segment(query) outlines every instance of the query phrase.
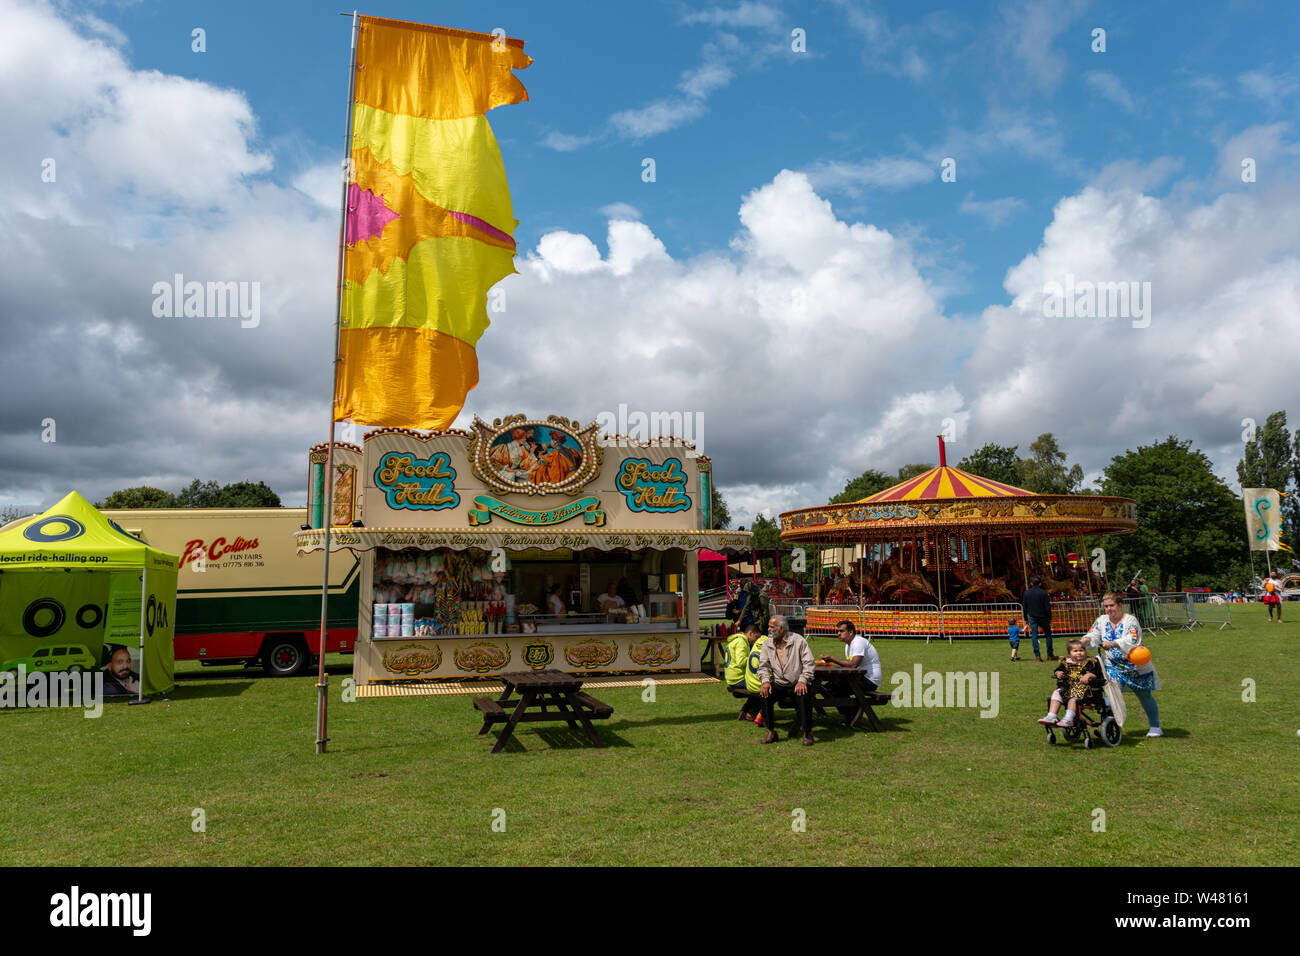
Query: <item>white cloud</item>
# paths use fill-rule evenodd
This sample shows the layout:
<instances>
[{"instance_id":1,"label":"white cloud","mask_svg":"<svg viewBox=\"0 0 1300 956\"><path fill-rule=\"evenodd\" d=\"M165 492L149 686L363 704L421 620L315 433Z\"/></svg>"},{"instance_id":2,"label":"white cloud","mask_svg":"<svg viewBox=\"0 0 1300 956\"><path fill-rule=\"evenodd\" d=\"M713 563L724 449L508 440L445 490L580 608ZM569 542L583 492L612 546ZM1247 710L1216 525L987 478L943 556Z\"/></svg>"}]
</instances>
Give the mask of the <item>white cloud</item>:
<instances>
[{"instance_id":1,"label":"white cloud","mask_svg":"<svg viewBox=\"0 0 1300 956\"><path fill-rule=\"evenodd\" d=\"M1086 83L1108 100L1119 106L1132 115L1135 111L1135 103L1120 79L1113 74L1105 71L1090 71L1084 76Z\"/></svg>"},{"instance_id":2,"label":"white cloud","mask_svg":"<svg viewBox=\"0 0 1300 956\"><path fill-rule=\"evenodd\" d=\"M688 96L697 99L707 98L714 90L727 86L734 77L734 72L724 64L719 62L709 62L687 72L677 87Z\"/></svg>"},{"instance_id":3,"label":"white cloud","mask_svg":"<svg viewBox=\"0 0 1300 956\"><path fill-rule=\"evenodd\" d=\"M763 3L745 1L732 8L713 7L687 14L683 19L684 23L693 24L699 23L734 28L751 28L774 29L782 25L782 15L779 9Z\"/></svg>"},{"instance_id":4,"label":"white cloud","mask_svg":"<svg viewBox=\"0 0 1300 956\"><path fill-rule=\"evenodd\" d=\"M639 220L642 216L641 212L635 207L627 203L621 202L617 202L603 206L600 210L601 214L611 219L632 220Z\"/></svg>"},{"instance_id":5,"label":"white cloud","mask_svg":"<svg viewBox=\"0 0 1300 956\"><path fill-rule=\"evenodd\" d=\"M270 169L270 158L255 148L256 124L244 94L186 78L130 69L120 51L110 45L120 35L91 18L92 37L79 36L68 24L49 15L49 8L19 4L6 11L5 31L0 32L0 107L9 126L40 127L49 157L77 162L112 188L125 188L146 202L202 206L248 177Z\"/></svg>"},{"instance_id":6,"label":"white cloud","mask_svg":"<svg viewBox=\"0 0 1300 956\"><path fill-rule=\"evenodd\" d=\"M610 123L616 134L629 139L639 140L663 133L692 122L707 112L707 108L700 99L684 98L685 99L660 100L639 108L620 111L610 117Z\"/></svg>"},{"instance_id":7,"label":"white cloud","mask_svg":"<svg viewBox=\"0 0 1300 956\"><path fill-rule=\"evenodd\" d=\"M337 212L340 207L342 192L342 163L323 163L306 168L293 178L292 183L293 187L315 201L318 205Z\"/></svg>"},{"instance_id":8,"label":"white cloud","mask_svg":"<svg viewBox=\"0 0 1300 956\"><path fill-rule=\"evenodd\" d=\"M876 12L868 0L834 0L835 5L842 11L851 29L867 41L861 61L870 70L896 76L902 76L916 83L924 80L929 72L929 66L921 56L912 37L912 27L906 26L897 31L891 29L885 16Z\"/></svg>"},{"instance_id":9,"label":"white cloud","mask_svg":"<svg viewBox=\"0 0 1300 956\"><path fill-rule=\"evenodd\" d=\"M1063 78L1068 56L1055 46L1056 40L1080 14L1086 5L1084 0L1018 0L1002 4L1001 12L1006 24L1002 41L1020 61L1024 68L1040 87L1048 91L1054 90Z\"/></svg>"},{"instance_id":10,"label":"white cloud","mask_svg":"<svg viewBox=\"0 0 1300 956\"><path fill-rule=\"evenodd\" d=\"M598 138L594 135L588 135L584 136L567 134L557 131L550 131L542 138L542 146L561 152L571 152L590 144Z\"/></svg>"},{"instance_id":11,"label":"white cloud","mask_svg":"<svg viewBox=\"0 0 1300 956\"><path fill-rule=\"evenodd\" d=\"M1254 70L1244 72L1238 76L1238 83L1249 94L1276 105L1281 105L1279 101L1294 96L1300 89L1300 78L1295 73L1279 72L1271 72L1267 70Z\"/></svg>"},{"instance_id":12,"label":"white cloud","mask_svg":"<svg viewBox=\"0 0 1300 956\"><path fill-rule=\"evenodd\" d=\"M537 253L547 276L552 272L574 274L580 274L601 269L602 263L600 251L592 241L585 236L562 231L554 231L543 236L538 245Z\"/></svg>"},{"instance_id":13,"label":"white cloud","mask_svg":"<svg viewBox=\"0 0 1300 956\"><path fill-rule=\"evenodd\" d=\"M1158 188L1183 167L1183 160L1168 156L1161 156L1146 163L1136 160L1118 160L1107 165L1091 179L1089 184L1103 190L1113 190L1128 189L1143 192Z\"/></svg>"},{"instance_id":14,"label":"white cloud","mask_svg":"<svg viewBox=\"0 0 1300 956\"><path fill-rule=\"evenodd\" d=\"M259 179L271 162L256 144L256 121L244 95L193 80L133 69L117 46L121 36L95 21L63 21L51 5L19 3L6 6L6 29L0 33L0 103L9 136L56 160L56 181L46 182L14 164L30 162L16 151L0 151L0 216L8 239L0 249L0 329L6 341L0 368L11 394L0 413L0 485L26 500L53 500L74 486L93 497L149 477L174 490L197 475L225 481L254 477L297 492L301 485L301 456L285 449L319 435L324 397L307 369L327 367L332 306L338 202L327 212L298 191ZM166 319L153 316L153 283L170 282L177 272L189 280L258 282L262 298L259 326L241 329L239 319ZM26 421L57 420L60 454L32 440ZM58 377L43 372L50 354L63 356Z\"/></svg>"},{"instance_id":15,"label":"white cloud","mask_svg":"<svg viewBox=\"0 0 1300 956\"><path fill-rule=\"evenodd\" d=\"M936 180L938 176L937 164L903 156L889 156L861 162L821 161L805 171L809 179L819 189L847 192L851 195L859 194L865 188L899 189Z\"/></svg>"},{"instance_id":16,"label":"white cloud","mask_svg":"<svg viewBox=\"0 0 1300 956\"><path fill-rule=\"evenodd\" d=\"M959 208L960 213L980 216L985 219L991 228L995 228L1019 210L1027 207L1026 203L1020 199L1012 197L981 201L972 199L973 194L968 193Z\"/></svg>"},{"instance_id":17,"label":"white cloud","mask_svg":"<svg viewBox=\"0 0 1300 956\"><path fill-rule=\"evenodd\" d=\"M1291 129L1290 123L1276 123L1252 126L1229 138L1220 148L1218 159L1218 179L1223 184L1241 185L1242 161L1251 158L1255 163L1257 179L1271 176L1277 179L1277 166L1290 167L1296 157L1300 157L1300 143L1285 141ZM1276 166L1271 171L1268 167L1276 162Z\"/></svg>"}]
</instances>

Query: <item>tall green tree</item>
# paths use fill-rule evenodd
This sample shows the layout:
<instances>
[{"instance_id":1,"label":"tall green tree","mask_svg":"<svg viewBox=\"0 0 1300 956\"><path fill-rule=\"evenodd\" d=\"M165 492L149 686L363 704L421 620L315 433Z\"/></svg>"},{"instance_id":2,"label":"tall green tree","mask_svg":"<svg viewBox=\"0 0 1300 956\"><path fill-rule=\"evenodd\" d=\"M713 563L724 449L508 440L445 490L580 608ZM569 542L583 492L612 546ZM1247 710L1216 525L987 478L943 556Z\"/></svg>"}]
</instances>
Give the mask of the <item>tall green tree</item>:
<instances>
[{"instance_id":1,"label":"tall green tree","mask_svg":"<svg viewBox=\"0 0 1300 956\"><path fill-rule=\"evenodd\" d=\"M861 474L848 482L843 491L830 499L831 504L855 502L885 489L896 483L895 479L878 470L868 469Z\"/></svg>"},{"instance_id":2,"label":"tall green tree","mask_svg":"<svg viewBox=\"0 0 1300 956\"><path fill-rule=\"evenodd\" d=\"M779 521L775 518L769 518L762 513L755 515L753 523L750 530L753 535L753 543L755 547L768 548L778 547L782 545Z\"/></svg>"},{"instance_id":3,"label":"tall green tree","mask_svg":"<svg viewBox=\"0 0 1300 956\"><path fill-rule=\"evenodd\" d=\"M222 487L217 496L219 503L216 507L231 508L276 508L281 507L280 497L262 481L256 482L241 481L228 484Z\"/></svg>"},{"instance_id":4,"label":"tall green tree","mask_svg":"<svg viewBox=\"0 0 1300 956\"><path fill-rule=\"evenodd\" d=\"M710 482L712 528L717 529L729 529L732 520L726 500L717 486Z\"/></svg>"},{"instance_id":5,"label":"tall green tree","mask_svg":"<svg viewBox=\"0 0 1300 956\"><path fill-rule=\"evenodd\" d=\"M1254 439L1245 443L1242 457L1237 466L1237 473L1241 488L1272 488L1284 493L1290 491L1289 484L1294 480L1293 488L1300 489L1300 428L1296 431L1293 445L1284 410L1269 415L1263 427L1257 429ZM1283 537L1290 546L1297 547L1296 538L1300 530L1300 496L1293 494L1282 499Z\"/></svg>"},{"instance_id":6,"label":"tall green tree","mask_svg":"<svg viewBox=\"0 0 1300 956\"><path fill-rule=\"evenodd\" d=\"M1237 466L1237 474L1242 488L1272 488L1285 492L1291 477L1294 464L1290 433L1287 424L1285 411L1277 411L1269 416L1263 426L1257 429L1254 439L1245 443L1242 457Z\"/></svg>"},{"instance_id":7,"label":"tall green tree","mask_svg":"<svg viewBox=\"0 0 1300 956\"><path fill-rule=\"evenodd\" d=\"M96 504L96 508L109 509L139 509L172 508L178 507L175 495L162 489L146 486L138 486L115 491Z\"/></svg>"},{"instance_id":8,"label":"tall green tree","mask_svg":"<svg viewBox=\"0 0 1300 956\"><path fill-rule=\"evenodd\" d=\"M1163 442L1115 456L1105 470L1101 484L1103 494L1127 497L1137 501L1137 531L1128 535L1107 537L1104 541L1113 580L1135 573L1140 567L1149 581L1154 569L1159 590L1182 589L1185 577L1221 574L1247 555L1245 533L1239 497L1213 472L1210 460L1200 450L1191 450L1190 443L1171 436Z\"/></svg>"},{"instance_id":9,"label":"tall green tree","mask_svg":"<svg viewBox=\"0 0 1300 956\"><path fill-rule=\"evenodd\" d=\"M1066 469L1067 456L1060 448L1052 433L1043 433L1029 446L1030 457L1018 461L1019 484L1026 489L1041 494L1073 494L1081 487L1084 475L1081 467L1077 464Z\"/></svg>"},{"instance_id":10,"label":"tall green tree","mask_svg":"<svg viewBox=\"0 0 1300 956\"><path fill-rule=\"evenodd\" d=\"M176 507L185 508L213 508L222 507L219 503L221 491L221 485L215 481L202 482L196 478L190 484L179 492L176 497L177 503Z\"/></svg>"},{"instance_id":11,"label":"tall green tree","mask_svg":"<svg viewBox=\"0 0 1300 956\"><path fill-rule=\"evenodd\" d=\"M1016 453L1019 446L1002 446L992 443L987 443L960 461L957 467L980 477L1017 486L1021 479L1018 464L1020 460Z\"/></svg>"}]
</instances>

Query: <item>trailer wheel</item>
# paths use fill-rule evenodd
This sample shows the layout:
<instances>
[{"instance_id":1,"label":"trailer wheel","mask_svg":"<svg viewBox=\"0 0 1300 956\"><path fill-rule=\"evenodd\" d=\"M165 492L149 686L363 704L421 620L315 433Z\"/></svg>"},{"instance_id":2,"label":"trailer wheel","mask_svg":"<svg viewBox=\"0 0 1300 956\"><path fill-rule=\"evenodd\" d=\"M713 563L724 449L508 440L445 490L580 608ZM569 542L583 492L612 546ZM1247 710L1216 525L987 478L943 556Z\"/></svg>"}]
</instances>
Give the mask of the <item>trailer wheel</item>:
<instances>
[{"instance_id":1,"label":"trailer wheel","mask_svg":"<svg viewBox=\"0 0 1300 956\"><path fill-rule=\"evenodd\" d=\"M264 646L262 658L263 667L267 675L275 677L284 677L295 676L304 670L308 656L306 645L302 638L290 637L269 638Z\"/></svg>"}]
</instances>

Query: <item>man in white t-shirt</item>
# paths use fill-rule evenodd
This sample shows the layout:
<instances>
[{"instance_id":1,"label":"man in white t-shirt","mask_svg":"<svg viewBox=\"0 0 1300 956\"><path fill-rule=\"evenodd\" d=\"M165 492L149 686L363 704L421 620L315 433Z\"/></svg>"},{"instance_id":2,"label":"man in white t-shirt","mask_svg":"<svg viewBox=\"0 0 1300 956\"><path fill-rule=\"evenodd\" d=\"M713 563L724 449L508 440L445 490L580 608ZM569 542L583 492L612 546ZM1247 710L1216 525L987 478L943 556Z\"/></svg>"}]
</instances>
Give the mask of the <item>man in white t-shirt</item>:
<instances>
[{"instance_id":1,"label":"man in white t-shirt","mask_svg":"<svg viewBox=\"0 0 1300 956\"><path fill-rule=\"evenodd\" d=\"M837 659L829 655L821 655L820 660L825 663L856 668L862 671L863 682L868 690L875 690L880 686L882 679L882 667L879 655L866 637L856 632L855 624L847 620L841 620L837 626L839 635L844 644L845 660ZM859 710L856 706L847 706L838 708L844 718L845 726L850 725Z\"/></svg>"},{"instance_id":2,"label":"man in white t-shirt","mask_svg":"<svg viewBox=\"0 0 1300 956\"><path fill-rule=\"evenodd\" d=\"M617 593L617 580L611 580L606 591L598 595L596 599L600 612L612 611L625 606L625 602Z\"/></svg>"}]
</instances>

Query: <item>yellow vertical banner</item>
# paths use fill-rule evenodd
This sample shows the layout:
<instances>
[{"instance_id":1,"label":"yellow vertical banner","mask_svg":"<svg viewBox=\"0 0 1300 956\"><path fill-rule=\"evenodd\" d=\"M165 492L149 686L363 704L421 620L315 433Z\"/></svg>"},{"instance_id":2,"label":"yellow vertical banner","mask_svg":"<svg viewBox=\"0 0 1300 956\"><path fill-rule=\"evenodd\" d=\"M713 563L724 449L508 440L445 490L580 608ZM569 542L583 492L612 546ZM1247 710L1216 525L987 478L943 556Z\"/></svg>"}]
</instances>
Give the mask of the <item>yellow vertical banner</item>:
<instances>
[{"instance_id":1,"label":"yellow vertical banner","mask_svg":"<svg viewBox=\"0 0 1300 956\"><path fill-rule=\"evenodd\" d=\"M513 271L515 218L501 155L485 113L494 107L527 100L527 92L512 71L531 64L519 39L362 16L359 22L352 109L351 178L348 190L335 418L372 426L446 429L460 412L468 392L479 383L476 344L489 324L485 297L492 286Z\"/></svg>"}]
</instances>

